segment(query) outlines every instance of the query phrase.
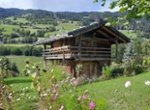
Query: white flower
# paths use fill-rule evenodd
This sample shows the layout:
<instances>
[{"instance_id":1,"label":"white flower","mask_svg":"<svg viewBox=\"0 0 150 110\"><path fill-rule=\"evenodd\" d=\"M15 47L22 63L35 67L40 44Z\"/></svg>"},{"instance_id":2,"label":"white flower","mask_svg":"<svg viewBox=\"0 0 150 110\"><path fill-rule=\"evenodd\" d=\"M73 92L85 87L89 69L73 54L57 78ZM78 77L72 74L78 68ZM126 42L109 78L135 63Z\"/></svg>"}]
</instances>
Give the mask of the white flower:
<instances>
[{"instance_id":1,"label":"white flower","mask_svg":"<svg viewBox=\"0 0 150 110\"><path fill-rule=\"evenodd\" d=\"M35 66L32 66L32 69L35 69Z\"/></svg>"},{"instance_id":2,"label":"white flower","mask_svg":"<svg viewBox=\"0 0 150 110\"><path fill-rule=\"evenodd\" d=\"M146 82L145 80L145 85L148 86L150 86L150 81L148 79Z\"/></svg>"},{"instance_id":3,"label":"white flower","mask_svg":"<svg viewBox=\"0 0 150 110\"><path fill-rule=\"evenodd\" d=\"M54 71L54 69L51 69L51 73L55 72Z\"/></svg>"},{"instance_id":4,"label":"white flower","mask_svg":"<svg viewBox=\"0 0 150 110\"><path fill-rule=\"evenodd\" d=\"M29 70L27 70L27 74L30 74L32 72Z\"/></svg>"},{"instance_id":5,"label":"white flower","mask_svg":"<svg viewBox=\"0 0 150 110\"><path fill-rule=\"evenodd\" d=\"M36 78L36 73L34 73L30 76L34 79Z\"/></svg>"},{"instance_id":6,"label":"white flower","mask_svg":"<svg viewBox=\"0 0 150 110\"><path fill-rule=\"evenodd\" d=\"M24 67L28 68L29 66L29 64L25 64L27 65Z\"/></svg>"},{"instance_id":7,"label":"white flower","mask_svg":"<svg viewBox=\"0 0 150 110\"><path fill-rule=\"evenodd\" d=\"M125 86L127 89L130 85L131 87L131 81L127 81L125 82Z\"/></svg>"},{"instance_id":8,"label":"white flower","mask_svg":"<svg viewBox=\"0 0 150 110\"><path fill-rule=\"evenodd\" d=\"M59 109L59 110L63 110L64 106L62 105Z\"/></svg>"},{"instance_id":9,"label":"white flower","mask_svg":"<svg viewBox=\"0 0 150 110\"><path fill-rule=\"evenodd\" d=\"M17 98L16 101L20 101L20 98Z\"/></svg>"}]
</instances>

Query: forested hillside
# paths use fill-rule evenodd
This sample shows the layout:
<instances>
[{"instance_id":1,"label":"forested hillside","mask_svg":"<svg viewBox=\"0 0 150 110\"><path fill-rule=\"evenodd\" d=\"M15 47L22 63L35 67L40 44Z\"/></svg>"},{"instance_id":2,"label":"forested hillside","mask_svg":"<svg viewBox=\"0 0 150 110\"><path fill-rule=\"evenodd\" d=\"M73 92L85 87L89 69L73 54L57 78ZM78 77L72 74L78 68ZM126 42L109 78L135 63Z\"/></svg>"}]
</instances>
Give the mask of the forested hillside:
<instances>
[{"instance_id":1,"label":"forested hillside","mask_svg":"<svg viewBox=\"0 0 150 110\"><path fill-rule=\"evenodd\" d=\"M82 12L78 13L72 12L53 12L41 10L34 10L28 9L30 10L12 9L6 9L0 8L0 35L1 41L5 42L3 43L15 42L15 41L23 43L31 43L36 41L38 36L39 37L47 37L51 35L55 35L59 33L65 32L81 26L90 24L91 22L98 21L101 19L105 20L107 17L107 19L111 17L112 19L117 20L117 18L123 16L119 13L115 12L114 13L108 12ZM142 34L142 36L147 36L145 37L149 38L150 24L149 20L143 18L139 20L130 20L129 25L125 26L121 22L117 25L114 27L120 30L134 30L138 32L138 34ZM17 37L21 37L22 38L18 40ZM27 38L27 36L31 36L29 37Z\"/></svg>"}]
</instances>

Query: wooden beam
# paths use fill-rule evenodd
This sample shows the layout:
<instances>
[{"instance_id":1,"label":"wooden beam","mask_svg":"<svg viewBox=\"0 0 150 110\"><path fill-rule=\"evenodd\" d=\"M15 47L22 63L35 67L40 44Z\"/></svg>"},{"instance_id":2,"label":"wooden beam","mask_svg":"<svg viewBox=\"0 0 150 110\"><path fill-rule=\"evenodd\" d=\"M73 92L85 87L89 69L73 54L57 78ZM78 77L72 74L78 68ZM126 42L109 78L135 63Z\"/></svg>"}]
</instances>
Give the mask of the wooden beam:
<instances>
[{"instance_id":1,"label":"wooden beam","mask_svg":"<svg viewBox=\"0 0 150 110\"><path fill-rule=\"evenodd\" d=\"M97 30L97 32L101 34L110 41L113 41L115 44L115 39L114 39L104 32L100 30Z\"/></svg>"},{"instance_id":2,"label":"wooden beam","mask_svg":"<svg viewBox=\"0 0 150 110\"><path fill-rule=\"evenodd\" d=\"M96 41L108 41L108 39L95 37L94 39L91 40ZM86 41L84 40L90 41L91 39L89 38L85 38L87 37L83 38L82 37L81 41Z\"/></svg>"},{"instance_id":3,"label":"wooden beam","mask_svg":"<svg viewBox=\"0 0 150 110\"><path fill-rule=\"evenodd\" d=\"M118 59L118 40L116 38L116 56L115 54L116 58L116 62Z\"/></svg>"},{"instance_id":4,"label":"wooden beam","mask_svg":"<svg viewBox=\"0 0 150 110\"><path fill-rule=\"evenodd\" d=\"M81 37L83 36L79 36L79 40L78 49L78 57L82 56L81 55Z\"/></svg>"},{"instance_id":5,"label":"wooden beam","mask_svg":"<svg viewBox=\"0 0 150 110\"><path fill-rule=\"evenodd\" d=\"M48 63L46 57L47 56L42 57L44 58L44 66L47 71L48 68ZM44 45L44 50L48 49L47 48L47 45L45 43ZM44 54L45 56L45 51Z\"/></svg>"},{"instance_id":6,"label":"wooden beam","mask_svg":"<svg viewBox=\"0 0 150 110\"><path fill-rule=\"evenodd\" d=\"M75 61L107 61L105 60L110 61L114 59L111 58L82 58L78 59L75 59Z\"/></svg>"},{"instance_id":7,"label":"wooden beam","mask_svg":"<svg viewBox=\"0 0 150 110\"><path fill-rule=\"evenodd\" d=\"M127 42L125 40L120 37L116 34L109 30L107 27L103 26L102 29L106 30L106 31L114 36L124 42Z\"/></svg>"}]
</instances>

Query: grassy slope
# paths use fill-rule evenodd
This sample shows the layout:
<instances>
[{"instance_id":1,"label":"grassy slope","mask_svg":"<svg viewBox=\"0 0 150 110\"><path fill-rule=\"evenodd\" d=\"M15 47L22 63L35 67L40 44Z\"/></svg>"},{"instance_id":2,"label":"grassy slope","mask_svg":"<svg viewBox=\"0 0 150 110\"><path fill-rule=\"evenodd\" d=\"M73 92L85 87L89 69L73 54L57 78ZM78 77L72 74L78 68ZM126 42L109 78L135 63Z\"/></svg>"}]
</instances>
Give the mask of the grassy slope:
<instances>
[{"instance_id":1,"label":"grassy slope","mask_svg":"<svg viewBox=\"0 0 150 110\"><path fill-rule=\"evenodd\" d=\"M23 72L23 71L25 67L25 62L27 59L30 63L30 65L34 66L32 65L37 64L41 67L43 67L43 61L42 57L26 56L7 56L10 60L11 62L15 62L18 67L19 71L22 72Z\"/></svg>"},{"instance_id":2,"label":"grassy slope","mask_svg":"<svg viewBox=\"0 0 150 110\"><path fill-rule=\"evenodd\" d=\"M5 83L11 85L12 89L14 93L13 98L13 106L15 109L16 110L36 110L37 104L37 94L32 88L32 82L31 78L27 77L18 77L14 78L11 78L5 79Z\"/></svg>"},{"instance_id":3,"label":"grassy slope","mask_svg":"<svg viewBox=\"0 0 150 110\"><path fill-rule=\"evenodd\" d=\"M108 110L149 110L150 108L150 98L148 98L150 95L150 88L145 86L144 81L149 80L150 80L150 72L148 72L132 77L123 77L115 79L99 82L93 83L89 85L85 85L80 87L79 89L85 89L89 90L91 94L93 94L99 99L101 99L101 97L104 97L106 100L109 106L108 105ZM132 86L128 88L126 88L125 89L124 84L127 80L130 80L132 84Z\"/></svg>"},{"instance_id":4,"label":"grassy slope","mask_svg":"<svg viewBox=\"0 0 150 110\"><path fill-rule=\"evenodd\" d=\"M96 96L97 98L97 99L101 100L101 98L105 98L108 106L107 110L149 110L150 108L150 97L149 99L150 92L150 88L146 87L144 83L145 80L150 80L150 72L147 72L136 76L130 77L123 77L110 80L103 81L90 84L83 85L78 87L79 90L82 91L87 89L88 91L89 89L89 93ZM5 82L8 84L13 84L12 89L13 87L13 89L17 95L15 98L21 97L20 98L21 100L17 102L16 106L17 106L16 110L32 110L37 107L36 106L37 104L36 103L37 101L36 94L31 88L31 79L26 77L20 77L16 78L13 78L5 79ZM131 87L127 88L124 87L124 83L128 80L130 80L132 83ZM26 96L21 96L22 90L22 89L26 87L28 87L27 91L25 91Z\"/></svg>"}]
</instances>

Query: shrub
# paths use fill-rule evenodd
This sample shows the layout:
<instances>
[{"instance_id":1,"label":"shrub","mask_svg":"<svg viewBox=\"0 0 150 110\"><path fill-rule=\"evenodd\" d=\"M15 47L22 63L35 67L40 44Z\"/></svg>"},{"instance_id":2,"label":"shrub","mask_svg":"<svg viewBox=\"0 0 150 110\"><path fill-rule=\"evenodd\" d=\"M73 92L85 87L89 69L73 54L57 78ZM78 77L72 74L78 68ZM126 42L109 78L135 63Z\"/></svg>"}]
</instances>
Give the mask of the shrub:
<instances>
[{"instance_id":1,"label":"shrub","mask_svg":"<svg viewBox=\"0 0 150 110\"><path fill-rule=\"evenodd\" d=\"M112 75L112 70L111 66L106 66L102 68L102 75L106 78L110 78Z\"/></svg>"},{"instance_id":2,"label":"shrub","mask_svg":"<svg viewBox=\"0 0 150 110\"><path fill-rule=\"evenodd\" d=\"M34 47L30 46L18 47L9 47L11 46L8 47L4 46L0 46L0 56L13 55L18 55L33 56L41 56L42 51L42 47Z\"/></svg>"},{"instance_id":3,"label":"shrub","mask_svg":"<svg viewBox=\"0 0 150 110\"><path fill-rule=\"evenodd\" d=\"M18 67L17 67L15 62L14 61L11 65L11 72L12 76L18 76L19 72Z\"/></svg>"}]
</instances>

